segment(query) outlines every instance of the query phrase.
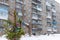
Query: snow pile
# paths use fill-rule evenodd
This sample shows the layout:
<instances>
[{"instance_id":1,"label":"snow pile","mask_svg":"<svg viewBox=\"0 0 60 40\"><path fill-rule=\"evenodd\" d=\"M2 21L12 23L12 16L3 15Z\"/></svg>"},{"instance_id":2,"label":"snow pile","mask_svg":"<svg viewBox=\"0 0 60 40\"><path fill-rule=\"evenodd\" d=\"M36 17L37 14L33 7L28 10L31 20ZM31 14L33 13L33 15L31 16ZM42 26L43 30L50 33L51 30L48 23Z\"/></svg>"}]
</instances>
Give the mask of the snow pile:
<instances>
[{"instance_id":1,"label":"snow pile","mask_svg":"<svg viewBox=\"0 0 60 40\"><path fill-rule=\"evenodd\" d=\"M8 40L5 36L7 35L4 35L0 37L0 40Z\"/></svg>"},{"instance_id":2,"label":"snow pile","mask_svg":"<svg viewBox=\"0 0 60 40\"><path fill-rule=\"evenodd\" d=\"M22 36L21 39L22 40L60 40L60 34L51 34L48 36L49 35L44 35L34 36L32 35L33 36L26 35ZM5 36L6 35L4 35L0 37L0 40L7 40Z\"/></svg>"},{"instance_id":3,"label":"snow pile","mask_svg":"<svg viewBox=\"0 0 60 40\"><path fill-rule=\"evenodd\" d=\"M60 40L60 34L52 34L48 35L50 36L46 35L34 36L32 34L31 38L30 36L25 36L20 39L23 40Z\"/></svg>"}]
</instances>

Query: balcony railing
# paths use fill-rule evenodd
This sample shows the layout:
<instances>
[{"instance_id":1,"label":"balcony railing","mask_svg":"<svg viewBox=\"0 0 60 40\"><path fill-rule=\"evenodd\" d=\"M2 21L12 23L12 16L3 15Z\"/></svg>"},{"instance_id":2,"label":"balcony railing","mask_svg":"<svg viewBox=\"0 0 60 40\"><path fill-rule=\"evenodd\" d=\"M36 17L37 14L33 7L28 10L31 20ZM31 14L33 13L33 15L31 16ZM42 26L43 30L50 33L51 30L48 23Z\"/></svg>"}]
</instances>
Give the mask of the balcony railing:
<instances>
[{"instance_id":1,"label":"balcony railing","mask_svg":"<svg viewBox=\"0 0 60 40\"><path fill-rule=\"evenodd\" d=\"M43 25L40 23L34 23L32 22L33 25Z\"/></svg>"},{"instance_id":2,"label":"balcony railing","mask_svg":"<svg viewBox=\"0 0 60 40\"><path fill-rule=\"evenodd\" d=\"M56 13L56 10L52 9L52 12Z\"/></svg>"},{"instance_id":3,"label":"balcony railing","mask_svg":"<svg viewBox=\"0 0 60 40\"><path fill-rule=\"evenodd\" d=\"M34 21L32 21L32 24L37 25L42 25L42 22L38 22L38 20ZM36 23L36 21L37 21L37 22Z\"/></svg>"},{"instance_id":4,"label":"balcony railing","mask_svg":"<svg viewBox=\"0 0 60 40\"><path fill-rule=\"evenodd\" d=\"M28 25L30 24L26 22L22 22L23 25Z\"/></svg>"},{"instance_id":5,"label":"balcony railing","mask_svg":"<svg viewBox=\"0 0 60 40\"><path fill-rule=\"evenodd\" d=\"M33 1L32 2L32 3L37 5L37 3Z\"/></svg>"},{"instance_id":6,"label":"balcony railing","mask_svg":"<svg viewBox=\"0 0 60 40\"><path fill-rule=\"evenodd\" d=\"M43 0L37 0L41 2Z\"/></svg>"},{"instance_id":7,"label":"balcony railing","mask_svg":"<svg viewBox=\"0 0 60 40\"><path fill-rule=\"evenodd\" d=\"M52 12L54 13L51 14L56 16L56 13Z\"/></svg>"},{"instance_id":8,"label":"balcony railing","mask_svg":"<svg viewBox=\"0 0 60 40\"><path fill-rule=\"evenodd\" d=\"M38 17L33 16L32 19L38 20Z\"/></svg>"},{"instance_id":9,"label":"balcony railing","mask_svg":"<svg viewBox=\"0 0 60 40\"><path fill-rule=\"evenodd\" d=\"M47 29L48 32L51 32L52 30L51 26L50 28L49 26Z\"/></svg>"},{"instance_id":10,"label":"balcony railing","mask_svg":"<svg viewBox=\"0 0 60 40\"><path fill-rule=\"evenodd\" d=\"M46 6L46 10L49 11L51 10L51 7Z\"/></svg>"},{"instance_id":11,"label":"balcony railing","mask_svg":"<svg viewBox=\"0 0 60 40\"><path fill-rule=\"evenodd\" d=\"M9 1L4 0L0 0L0 4L3 4L9 6Z\"/></svg>"},{"instance_id":12,"label":"balcony railing","mask_svg":"<svg viewBox=\"0 0 60 40\"><path fill-rule=\"evenodd\" d=\"M25 4L23 2L23 0L16 0L17 3Z\"/></svg>"},{"instance_id":13,"label":"balcony railing","mask_svg":"<svg viewBox=\"0 0 60 40\"><path fill-rule=\"evenodd\" d=\"M32 28L32 31L37 31L37 28Z\"/></svg>"},{"instance_id":14,"label":"balcony railing","mask_svg":"<svg viewBox=\"0 0 60 40\"><path fill-rule=\"evenodd\" d=\"M38 8L37 6L37 10L42 11L42 8Z\"/></svg>"},{"instance_id":15,"label":"balcony railing","mask_svg":"<svg viewBox=\"0 0 60 40\"><path fill-rule=\"evenodd\" d=\"M41 21L42 19L43 18L39 18L37 19Z\"/></svg>"},{"instance_id":16,"label":"balcony railing","mask_svg":"<svg viewBox=\"0 0 60 40\"><path fill-rule=\"evenodd\" d=\"M51 7L51 4L47 2L46 1L46 5L50 7Z\"/></svg>"},{"instance_id":17,"label":"balcony railing","mask_svg":"<svg viewBox=\"0 0 60 40\"><path fill-rule=\"evenodd\" d=\"M53 28L53 32L58 32L56 31L58 30Z\"/></svg>"},{"instance_id":18,"label":"balcony railing","mask_svg":"<svg viewBox=\"0 0 60 40\"><path fill-rule=\"evenodd\" d=\"M18 16L23 16L21 12L18 12Z\"/></svg>"},{"instance_id":19,"label":"balcony railing","mask_svg":"<svg viewBox=\"0 0 60 40\"><path fill-rule=\"evenodd\" d=\"M55 21L53 21L52 24L55 25L58 23Z\"/></svg>"},{"instance_id":20,"label":"balcony railing","mask_svg":"<svg viewBox=\"0 0 60 40\"><path fill-rule=\"evenodd\" d=\"M55 25L51 26L55 29L57 29L57 26Z\"/></svg>"},{"instance_id":21,"label":"balcony railing","mask_svg":"<svg viewBox=\"0 0 60 40\"><path fill-rule=\"evenodd\" d=\"M51 16L48 15L47 18L51 19Z\"/></svg>"},{"instance_id":22,"label":"balcony railing","mask_svg":"<svg viewBox=\"0 0 60 40\"><path fill-rule=\"evenodd\" d=\"M50 4L53 6L51 7L55 7L55 3Z\"/></svg>"},{"instance_id":23,"label":"balcony railing","mask_svg":"<svg viewBox=\"0 0 60 40\"><path fill-rule=\"evenodd\" d=\"M38 11L42 11L42 8L34 7L32 7Z\"/></svg>"},{"instance_id":24,"label":"balcony railing","mask_svg":"<svg viewBox=\"0 0 60 40\"><path fill-rule=\"evenodd\" d=\"M22 4L16 4L16 8L18 9L22 9Z\"/></svg>"}]
</instances>

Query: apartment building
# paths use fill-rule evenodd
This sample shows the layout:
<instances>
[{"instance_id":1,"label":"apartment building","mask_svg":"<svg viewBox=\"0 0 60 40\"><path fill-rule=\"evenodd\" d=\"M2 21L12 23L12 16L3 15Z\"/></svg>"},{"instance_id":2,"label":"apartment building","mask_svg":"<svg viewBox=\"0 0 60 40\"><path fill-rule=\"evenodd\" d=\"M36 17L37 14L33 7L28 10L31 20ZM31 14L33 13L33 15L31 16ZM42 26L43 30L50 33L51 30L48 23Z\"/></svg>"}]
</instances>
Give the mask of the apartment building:
<instances>
[{"instance_id":1,"label":"apartment building","mask_svg":"<svg viewBox=\"0 0 60 40\"><path fill-rule=\"evenodd\" d=\"M55 1L56 7L55 5L56 9L57 13L56 11L56 16L57 26L57 31L58 29L57 33L60 33L60 3L56 2Z\"/></svg>"},{"instance_id":2,"label":"apartment building","mask_svg":"<svg viewBox=\"0 0 60 40\"><path fill-rule=\"evenodd\" d=\"M13 15L14 16L13 14L15 8L16 10L16 11L18 15L17 16L19 20L19 18L23 20L23 21L22 25L26 33L30 32L31 34L35 34L33 33L38 34L44 34L48 32L50 32L50 33L54 31L55 33L57 31L56 26L56 19L55 21L56 17L55 13L56 15L55 4L55 0L0 0L0 6L1 4L0 9L0 19L4 19L8 20L8 19L12 21L13 23L14 19Z\"/></svg>"},{"instance_id":3,"label":"apartment building","mask_svg":"<svg viewBox=\"0 0 60 40\"><path fill-rule=\"evenodd\" d=\"M55 7L56 9L55 4L55 0L46 0L46 8L47 20L47 32L54 33L52 32L57 32L57 28L56 23L57 23L56 18L56 11Z\"/></svg>"}]
</instances>

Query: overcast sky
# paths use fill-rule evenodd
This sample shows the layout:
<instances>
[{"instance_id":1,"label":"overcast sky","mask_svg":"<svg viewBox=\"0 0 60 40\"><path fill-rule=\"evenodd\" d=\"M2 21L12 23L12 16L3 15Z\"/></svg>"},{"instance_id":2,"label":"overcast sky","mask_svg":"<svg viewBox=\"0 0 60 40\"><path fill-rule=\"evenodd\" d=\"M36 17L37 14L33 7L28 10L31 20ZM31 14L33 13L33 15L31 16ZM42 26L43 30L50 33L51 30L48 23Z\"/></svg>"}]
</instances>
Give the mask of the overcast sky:
<instances>
[{"instance_id":1,"label":"overcast sky","mask_svg":"<svg viewBox=\"0 0 60 40\"><path fill-rule=\"evenodd\" d=\"M59 4L60 2L60 0L54 0L57 1Z\"/></svg>"}]
</instances>

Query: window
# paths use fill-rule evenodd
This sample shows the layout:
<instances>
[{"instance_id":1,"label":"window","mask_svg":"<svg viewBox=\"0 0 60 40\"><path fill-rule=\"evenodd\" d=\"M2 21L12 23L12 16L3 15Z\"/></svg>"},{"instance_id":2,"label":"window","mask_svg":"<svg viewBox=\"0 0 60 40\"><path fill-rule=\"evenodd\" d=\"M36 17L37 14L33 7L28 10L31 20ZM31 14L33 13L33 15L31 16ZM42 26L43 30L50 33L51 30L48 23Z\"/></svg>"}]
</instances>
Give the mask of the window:
<instances>
[{"instance_id":1,"label":"window","mask_svg":"<svg viewBox=\"0 0 60 40\"><path fill-rule=\"evenodd\" d=\"M53 25L53 28L56 29L58 27L55 25Z\"/></svg>"},{"instance_id":2,"label":"window","mask_svg":"<svg viewBox=\"0 0 60 40\"><path fill-rule=\"evenodd\" d=\"M35 12L38 10L32 8L32 11Z\"/></svg>"},{"instance_id":3,"label":"window","mask_svg":"<svg viewBox=\"0 0 60 40\"><path fill-rule=\"evenodd\" d=\"M41 4L39 4L38 3L37 8L41 8Z\"/></svg>"},{"instance_id":4,"label":"window","mask_svg":"<svg viewBox=\"0 0 60 40\"><path fill-rule=\"evenodd\" d=\"M41 1L37 1L39 0L35 1L39 4L41 4Z\"/></svg>"},{"instance_id":5,"label":"window","mask_svg":"<svg viewBox=\"0 0 60 40\"><path fill-rule=\"evenodd\" d=\"M51 10L51 7L47 6L46 5L46 10L49 11Z\"/></svg>"},{"instance_id":6,"label":"window","mask_svg":"<svg viewBox=\"0 0 60 40\"><path fill-rule=\"evenodd\" d=\"M8 7L3 5L0 5L0 19L6 19L7 21L8 17Z\"/></svg>"},{"instance_id":7,"label":"window","mask_svg":"<svg viewBox=\"0 0 60 40\"><path fill-rule=\"evenodd\" d=\"M56 20L53 20L52 24L55 25L57 24Z\"/></svg>"},{"instance_id":8,"label":"window","mask_svg":"<svg viewBox=\"0 0 60 40\"><path fill-rule=\"evenodd\" d=\"M16 12L17 10L18 16L22 16L22 10L20 9L19 11L17 8Z\"/></svg>"},{"instance_id":9,"label":"window","mask_svg":"<svg viewBox=\"0 0 60 40\"><path fill-rule=\"evenodd\" d=\"M38 14L39 15L37 15L39 19L40 17L42 16Z\"/></svg>"},{"instance_id":10,"label":"window","mask_svg":"<svg viewBox=\"0 0 60 40\"><path fill-rule=\"evenodd\" d=\"M33 13L32 16L32 17L37 18L38 18L38 15L37 15Z\"/></svg>"},{"instance_id":11,"label":"window","mask_svg":"<svg viewBox=\"0 0 60 40\"><path fill-rule=\"evenodd\" d=\"M22 4L16 3L16 8L18 8L22 9Z\"/></svg>"},{"instance_id":12,"label":"window","mask_svg":"<svg viewBox=\"0 0 60 40\"><path fill-rule=\"evenodd\" d=\"M51 16L51 13L47 12L47 16Z\"/></svg>"},{"instance_id":13,"label":"window","mask_svg":"<svg viewBox=\"0 0 60 40\"><path fill-rule=\"evenodd\" d=\"M32 3L32 7L36 7L36 5Z\"/></svg>"}]
</instances>

